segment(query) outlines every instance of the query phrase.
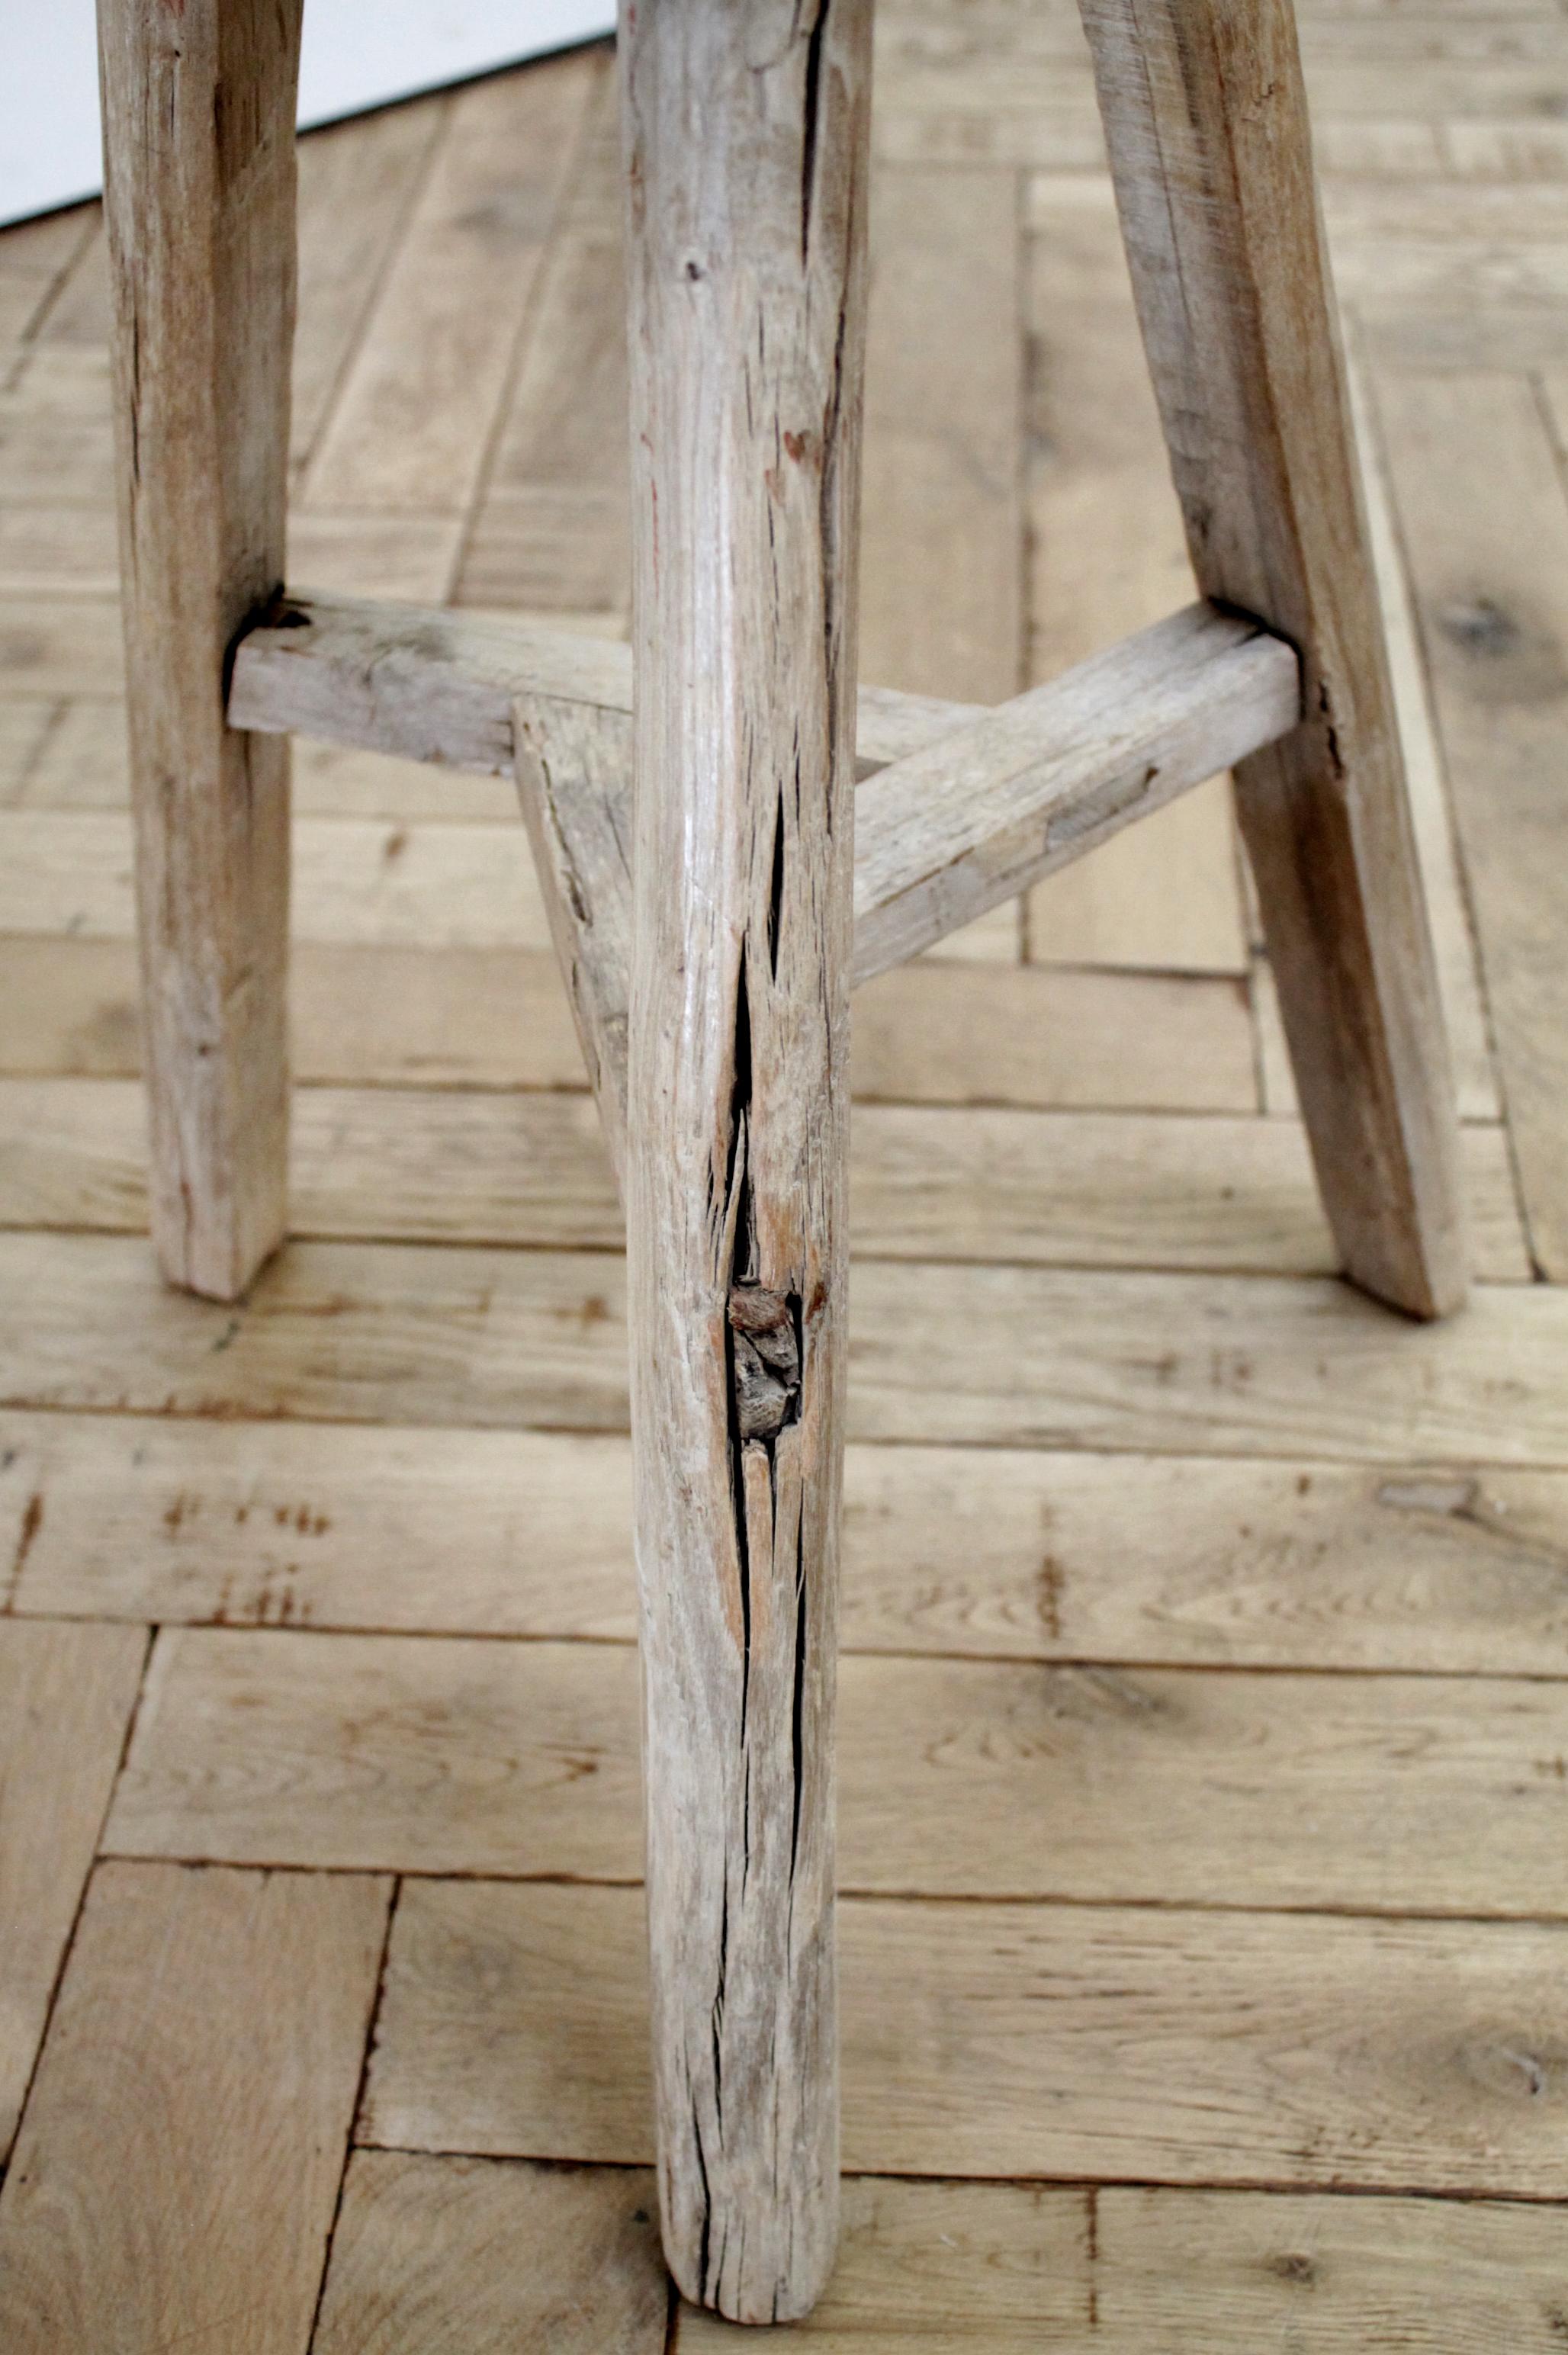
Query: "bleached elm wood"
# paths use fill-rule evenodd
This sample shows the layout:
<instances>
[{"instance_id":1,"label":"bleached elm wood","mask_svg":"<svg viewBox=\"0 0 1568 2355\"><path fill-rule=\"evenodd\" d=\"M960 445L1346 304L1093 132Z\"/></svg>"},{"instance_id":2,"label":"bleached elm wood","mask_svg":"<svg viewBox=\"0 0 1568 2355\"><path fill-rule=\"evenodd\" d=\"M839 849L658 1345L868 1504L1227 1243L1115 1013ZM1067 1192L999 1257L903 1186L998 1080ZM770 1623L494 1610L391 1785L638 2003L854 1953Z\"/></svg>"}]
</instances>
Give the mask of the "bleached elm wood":
<instances>
[{"instance_id":1,"label":"bleached elm wood","mask_svg":"<svg viewBox=\"0 0 1568 2355\"><path fill-rule=\"evenodd\" d=\"M860 691L861 776L887 772L858 794L856 982L913 954L1292 725L1298 706L1297 665L1282 640L1201 604L1174 616L994 712L881 690ZM299 628L260 628L240 643L229 713L249 725L291 728L488 773L516 762L517 783L565 977L617 1169L624 1155L631 884L630 678L624 648L520 625L358 601L317 599L286 608L310 616Z\"/></svg>"},{"instance_id":2,"label":"bleached elm wood","mask_svg":"<svg viewBox=\"0 0 1568 2355\"><path fill-rule=\"evenodd\" d=\"M1349 1273L1370 1292L1419 1316L1457 1306L1467 1286L1451 1078L1364 526L1290 0L1083 0L1129 262L1200 588L1277 628L1302 652L1307 719L1286 742L1239 764L1238 797L1321 1186Z\"/></svg>"},{"instance_id":3,"label":"bleached elm wood","mask_svg":"<svg viewBox=\"0 0 1568 2355\"><path fill-rule=\"evenodd\" d=\"M1079 664L1062 677L1018 697L984 719L885 768L857 792L855 978L861 981L909 957L1109 838L1112 834L1295 727L1300 716L1300 672L1295 653L1282 640L1244 619L1200 603Z\"/></svg>"},{"instance_id":4,"label":"bleached elm wood","mask_svg":"<svg viewBox=\"0 0 1568 2355\"><path fill-rule=\"evenodd\" d=\"M161 0L100 0L99 23L106 163L105 216L113 289L120 522L153 1174L152 1227L159 1262L171 1281L220 1299L239 1295L284 1233L287 1135L288 756L285 746L225 727L224 697L228 649L242 622L277 591L283 577L294 291L294 113L301 0L208 0L178 9Z\"/></svg>"},{"instance_id":5,"label":"bleached elm wood","mask_svg":"<svg viewBox=\"0 0 1568 2355\"><path fill-rule=\"evenodd\" d=\"M632 651L619 642L497 616L319 591L290 591L246 633L235 650L229 703L230 725L263 732L297 732L399 756L490 774L511 774L517 759L512 714L519 698L593 705L629 716L632 704ZM859 696L858 750L862 767L891 762L981 714L982 706L864 687Z\"/></svg>"},{"instance_id":6,"label":"bleached elm wood","mask_svg":"<svg viewBox=\"0 0 1568 2355\"><path fill-rule=\"evenodd\" d=\"M852 922L856 557L869 163L871 0L657 0L622 12L632 427L636 831L627 1169L631 1410L643 1642L655 2076L664 2245L683 2293L736 2320L790 2320L808 2311L833 2264L838 2172L832 1738L846 1353L848 1028Z\"/></svg>"},{"instance_id":7,"label":"bleached elm wood","mask_svg":"<svg viewBox=\"0 0 1568 2355\"><path fill-rule=\"evenodd\" d=\"M518 702L515 718L517 791L542 898L617 1184L624 1188L629 1009L633 957L633 838L635 823L628 762L630 724L624 714L592 705L529 697Z\"/></svg>"},{"instance_id":8,"label":"bleached elm wood","mask_svg":"<svg viewBox=\"0 0 1568 2355\"><path fill-rule=\"evenodd\" d=\"M514 760L512 709L515 697L530 684L545 693L628 710L632 705L629 649L613 641L464 612L327 593L290 591L244 635L236 648L228 704L231 726L272 732L295 732L489 775L510 773Z\"/></svg>"},{"instance_id":9,"label":"bleached elm wood","mask_svg":"<svg viewBox=\"0 0 1568 2355\"><path fill-rule=\"evenodd\" d=\"M1298 663L1285 643L1246 621L1199 603L1038 688L891 762L856 791L854 979L857 984L904 961L1296 724L1299 710ZM624 1160L626 1016L632 930L632 815L624 720L616 713L532 693L516 705L518 790L562 966L616 1168Z\"/></svg>"}]
</instances>

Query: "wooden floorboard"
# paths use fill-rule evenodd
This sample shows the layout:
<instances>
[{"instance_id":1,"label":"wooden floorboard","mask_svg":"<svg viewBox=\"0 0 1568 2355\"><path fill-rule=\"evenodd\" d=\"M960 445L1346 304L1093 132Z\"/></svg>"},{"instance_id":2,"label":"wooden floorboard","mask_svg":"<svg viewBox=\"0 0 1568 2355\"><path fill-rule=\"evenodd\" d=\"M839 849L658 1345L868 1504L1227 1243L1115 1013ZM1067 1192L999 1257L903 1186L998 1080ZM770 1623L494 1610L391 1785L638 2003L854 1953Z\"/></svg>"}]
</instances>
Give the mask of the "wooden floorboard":
<instances>
[{"instance_id":1,"label":"wooden floorboard","mask_svg":"<svg viewBox=\"0 0 1568 2355\"><path fill-rule=\"evenodd\" d=\"M1568 608L1568 20L1560 0L1299 0L1298 13L1417 842L1456 1064L1477 1290L1445 1329L1392 1319L1336 1282L1266 958L1222 779L856 995L840 1775L846 2180L839 2267L799 2341L829 2355L1548 2355L1567 2335L1568 1090L1562 779ZM240 1305L166 1294L148 1254L102 229L89 204L0 232L0 2343L8 2354L715 2355L736 2333L675 2302L659 2258L649 2126L621 1217L510 785L318 743L295 746L293 1240ZM860 676L980 703L1003 699L1185 602L1189 579L1122 261L1076 0L879 0ZM290 574L304 585L496 610L624 638L630 602L617 94L603 47L342 123L303 142Z\"/></svg>"},{"instance_id":2,"label":"wooden floorboard","mask_svg":"<svg viewBox=\"0 0 1568 2355\"><path fill-rule=\"evenodd\" d=\"M862 1256L1229 1272L1334 1273L1338 1265L1299 1123L1208 1115L1103 1115L870 1103L860 1106L853 1128L850 1199L853 1245ZM496 1094L324 1087L300 1091L294 1107L291 1202L294 1233L328 1239L493 1242L528 1247L615 1248L624 1225L594 1105L585 1095L547 1091ZM139 1233L145 1229L144 1109L133 1082L0 1079L0 1228L52 1226ZM1529 1282L1531 1273L1505 1132L1495 1124L1466 1128L1463 1142L1476 1273L1487 1283Z\"/></svg>"},{"instance_id":3,"label":"wooden floorboard","mask_svg":"<svg viewBox=\"0 0 1568 2355\"><path fill-rule=\"evenodd\" d=\"M304 2350L333 2218L383 1945L390 1885L366 1877L212 1872L108 1863L94 1875L47 2046L0 2198L0 2342L17 2355L49 2355L66 2347L147 2350L198 2342Z\"/></svg>"},{"instance_id":4,"label":"wooden floorboard","mask_svg":"<svg viewBox=\"0 0 1568 2355\"><path fill-rule=\"evenodd\" d=\"M844 1642L848 1651L1156 1665L1551 1677L1561 1673L1568 1646L1568 1473L1464 1465L1391 1465L855 1445L847 1452ZM0 1421L0 1546L13 1613L129 1622L630 1641L635 1634L628 1443L613 1435L8 1412Z\"/></svg>"},{"instance_id":5,"label":"wooden floorboard","mask_svg":"<svg viewBox=\"0 0 1568 2355\"><path fill-rule=\"evenodd\" d=\"M369 2350L419 2349L421 2355L472 2355L475 2348L534 2346L556 2355L666 2355L670 2300L656 2232L656 2192L649 2171L561 2169L490 2160L358 2150L349 2162L314 2348L315 2355L369 2355Z\"/></svg>"},{"instance_id":6,"label":"wooden floorboard","mask_svg":"<svg viewBox=\"0 0 1568 2355\"><path fill-rule=\"evenodd\" d=\"M51 2001L123 1754L145 1657L145 1638L140 1627L0 1621L0 1915L7 1926L5 1998L0 2007L0 2160L9 2148L41 2043ZM41 1528L44 1511L38 1489L31 1488L21 1507L12 1542L12 1561L19 1562Z\"/></svg>"},{"instance_id":7,"label":"wooden floorboard","mask_svg":"<svg viewBox=\"0 0 1568 2355\"><path fill-rule=\"evenodd\" d=\"M1479 1288L1461 1318L1426 1328L1397 1320L1330 1279L1183 1275L927 1263L915 1287L898 1262L867 1260L853 1270L848 1434L879 1441L1262 1455L1296 1452L1367 1463L1427 1458L1558 1467L1568 1465L1568 1400L1560 1375L1568 1339L1568 1292L1541 1285ZM627 1425L623 1258L617 1253L298 1241L267 1267L243 1303L213 1304L164 1290L138 1238L23 1231L0 1233L0 1319L9 1336L0 1406L73 1408L126 1412L620 1431Z\"/></svg>"},{"instance_id":8,"label":"wooden floorboard","mask_svg":"<svg viewBox=\"0 0 1568 2355\"><path fill-rule=\"evenodd\" d=\"M1558 1680L1298 1676L1283 1673L847 1657L840 1677L838 1873L845 1891L1568 1918L1559 1768L1568 1750L1568 1691ZM161 1633L103 1843L109 1854L311 1867L626 1881L640 1878L637 1663L631 1646L186 1628Z\"/></svg>"},{"instance_id":9,"label":"wooden floorboard","mask_svg":"<svg viewBox=\"0 0 1568 2355\"><path fill-rule=\"evenodd\" d=\"M1561 2200L1568 2190L1556 2053L1567 2026L1563 1974L1568 1927L1118 1907L849 1899L841 1903L846 2166L857 2171L1211 2184L1434 2190ZM415 1880L402 1887L361 2129L368 2141L397 2147L644 2163L650 2158L642 1905L636 1890Z\"/></svg>"}]
</instances>

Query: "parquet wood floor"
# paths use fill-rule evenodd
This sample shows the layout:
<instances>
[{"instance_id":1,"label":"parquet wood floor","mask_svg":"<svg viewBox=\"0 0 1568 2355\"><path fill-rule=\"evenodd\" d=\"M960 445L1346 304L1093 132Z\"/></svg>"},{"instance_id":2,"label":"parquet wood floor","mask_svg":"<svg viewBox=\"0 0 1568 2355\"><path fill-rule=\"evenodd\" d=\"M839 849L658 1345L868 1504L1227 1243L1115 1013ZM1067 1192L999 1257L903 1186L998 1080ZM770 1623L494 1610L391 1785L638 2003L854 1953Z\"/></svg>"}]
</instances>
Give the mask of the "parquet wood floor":
<instances>
[{"instance_id":1,"label":"parquet wood floor","mask_svg":"<svg viewBox=\"0 0 1568 2355\"><path fill-rule=\"evenodd\" d=\"M1568 2335L1568 10L1561 0L1303 0L1301 17L1424 859L1458 1064L1479 1286L1451 1327L1418 1332L1343 1290L1317 1203L1222 781L856 999L852 1405L842 1724L847 2232L833 2290L798 2340L827 2354L1560 2355ZM651 2218L619 1220L509 791L321 746L297 748L296 1239L238 1311L160 1292L144 1242L101 229L89 207L0 234L0 2344L8 2355L706 2355L735 2334L670 2303ZM1068 0L881 0L862 638L868 679L998 700L1182 602L1186 566L1113 220L1083 46ZM613 61L595 49L313 135L304 143L293 578L624 631L628 573Z\"/></svg>"}]
</instances>

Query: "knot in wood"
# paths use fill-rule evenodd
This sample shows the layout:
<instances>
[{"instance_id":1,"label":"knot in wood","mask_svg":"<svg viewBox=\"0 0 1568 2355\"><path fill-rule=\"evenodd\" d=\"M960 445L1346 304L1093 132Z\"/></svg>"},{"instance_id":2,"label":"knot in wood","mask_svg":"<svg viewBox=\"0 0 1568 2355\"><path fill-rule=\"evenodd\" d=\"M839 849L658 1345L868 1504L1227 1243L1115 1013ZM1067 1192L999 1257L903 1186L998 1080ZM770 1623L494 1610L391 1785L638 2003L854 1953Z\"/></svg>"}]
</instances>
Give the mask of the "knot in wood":
<instances>
[{"instance_id":1,"label":"knot in wood","mask_svg":"<svg viewBox=\"0 0 1568 2355\"><path fill-rule=\"evenodd\" d=\"M732 1336L731 1375L735 1423L741 1440L772 1439L799 1414L800 1354L794 1298L754 1284L735 1285L728 1298L728 1320Z\"/></svg>"}]
</instances>

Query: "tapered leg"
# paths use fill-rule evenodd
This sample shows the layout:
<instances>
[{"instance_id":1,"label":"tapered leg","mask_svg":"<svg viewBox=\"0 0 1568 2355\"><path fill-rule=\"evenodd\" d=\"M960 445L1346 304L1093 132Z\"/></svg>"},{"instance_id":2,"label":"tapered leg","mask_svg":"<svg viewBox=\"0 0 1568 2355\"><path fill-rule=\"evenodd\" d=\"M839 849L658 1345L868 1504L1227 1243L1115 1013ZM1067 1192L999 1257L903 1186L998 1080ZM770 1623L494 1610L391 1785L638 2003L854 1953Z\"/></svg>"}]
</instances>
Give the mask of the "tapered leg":
<instances>
[{"instance_id":1,"label":"tapered leg","mask_svg":"<svg viewBox=\"0 0 1568 2355\"><path fill-rule=\"evenodd\" d=\"M861 381L870 0L627 0L624 11L634 463L636 824L628 1168L633 1405L644 1657L655 2068L665 2250L684 2293L739 2320L797 2318L814 2302L833 2260L837 2183L832 1732L844 1370L846 1063L851 922L855 554Z\"/></svg>"},{"instance_id":2,"label":"tapered leg","mask_svg":"<svg viewBox=\"0 0 1568 2355\"><path fill-rule=\"evenodd\" d=\"M1463 1298L1467 1277L1456 1170L1457 1133L1447 1054L1360 502L1290 0L1082 0L1144 335L1200 588L1264 621L1296 643L1304 663L1305 719L1294 734L1239 765L1238 798L1320 1186L1348 1273L1369 1292L1419 1316L1445 1313Z\"/></svg>"},{"instance_id":3,"label":"tapered leg","mask_svg":"<svg viewBox=\"0 0 1568 2355\"><path fill-rule=\"evenodd\" d=\"M288 752L285 740L229 732L223 724L227 658L237 628L282 585L294 292L294 113L301 0L99 0L107 226L113 288L121 536L155 1246L169 1280L219 1299L239 1295L284 1232L288 1092L285 1016L288 896Z\"/></svg>"}]
</instances>

